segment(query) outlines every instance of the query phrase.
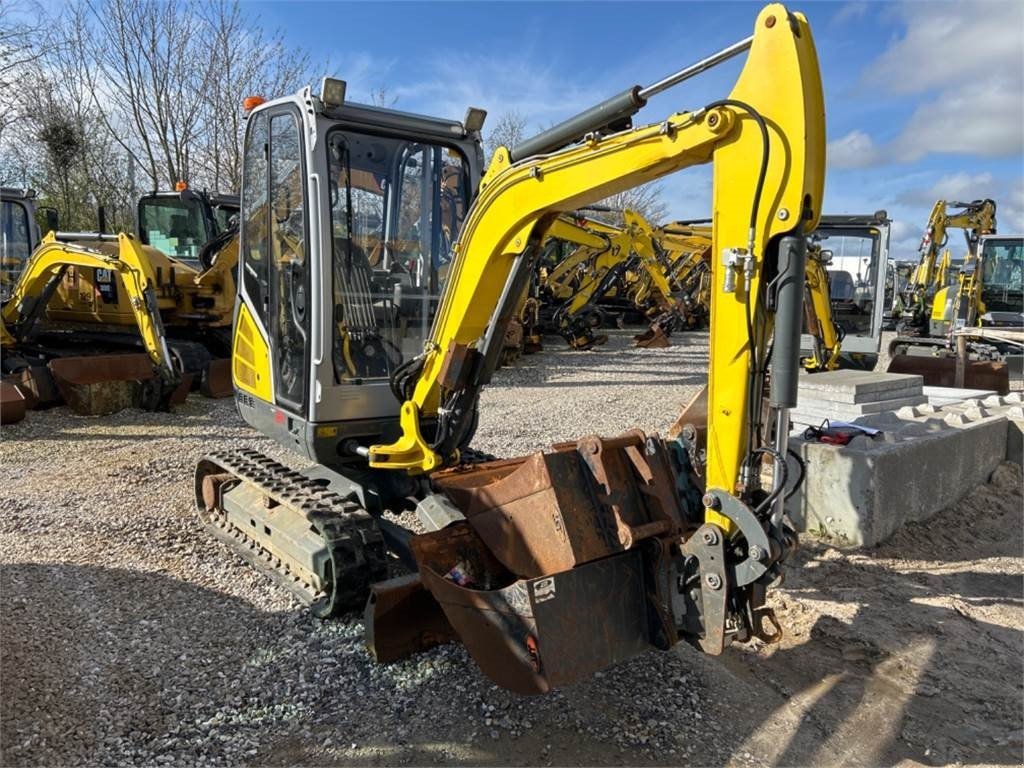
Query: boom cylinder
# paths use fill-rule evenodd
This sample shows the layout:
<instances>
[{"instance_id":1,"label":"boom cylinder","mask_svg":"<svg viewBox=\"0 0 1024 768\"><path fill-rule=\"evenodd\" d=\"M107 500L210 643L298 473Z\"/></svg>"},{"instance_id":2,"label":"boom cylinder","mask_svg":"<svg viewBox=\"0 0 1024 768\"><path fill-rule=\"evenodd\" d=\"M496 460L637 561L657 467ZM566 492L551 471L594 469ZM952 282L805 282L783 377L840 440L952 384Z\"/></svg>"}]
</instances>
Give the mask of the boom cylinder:
<instances>
[{"instance_id":1,"label":"boom cylinder","mask_svg":"<svg viewBox=\"0 0 1024 768\"><path fill-rule=\"evenodd\" d=\"M797 403L798 379L800 368L800 340L803 318L804 279L806 264L806 241L803 236L790 236L781 239L779 246L779 272L776 279L774 332L770 392L770 405L775 408L794 408Z\"/></svg>"},{"instance_id":2,"label":"boom cylinder","mask_svg":"<svg viewBox=\"0 0 1024 768\"><path fill-rule=\"evenodd\" d=\"M796 406L800 367L800 339L803 320L804 285L807 253L806 239L802 236L789 235L779 240L779 271L776 279L774 332L769 403L775 412L775 455L773 478L773 490L778 490L770 518L773 526L777 528L781 526L784 512L785 490L779 490L785 481L785 464L788 452L788 410Z\"/></svg>"},{"instance_id":3,"label":"boom cylinder","mask_svg":"<svg viewBox=\"0 0 1024 768\"><path fill-rule=\"evenodd\" d=\"M510 150L510 160L516 162L530 156L550 153L578 140L588 133L619 123L637 113L647 102L650 97L668 89L748 50L753 43L753 35L729 46L646 87L636 85L594 106L531 138L524 140Z\"/></svg>"}]
</instances>

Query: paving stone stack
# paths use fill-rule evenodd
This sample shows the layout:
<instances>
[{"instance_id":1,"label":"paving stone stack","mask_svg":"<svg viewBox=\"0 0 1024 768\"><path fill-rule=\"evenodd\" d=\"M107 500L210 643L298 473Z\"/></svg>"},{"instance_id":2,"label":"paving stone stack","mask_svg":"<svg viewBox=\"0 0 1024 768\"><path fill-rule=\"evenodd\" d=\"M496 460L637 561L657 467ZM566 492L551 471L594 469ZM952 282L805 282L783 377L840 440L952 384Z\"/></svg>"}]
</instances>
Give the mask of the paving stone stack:
<instances>
[{"instance_id":1,"label":"paving stone stack","mask_svg":"<svg viewBox=\"0 0 1024 768\"><path fill-rule=\"evenodd\" d=\"M797 426L804 425L818 426L825 420L851 421L862 416L895 411L903 407L921 405L928 401L923 391L923 377L915 374L882 373L848 370L840 370L832 372L809 374L800 378L797 407L791 412L791 419Z\"/></svg>"}]
</instances>

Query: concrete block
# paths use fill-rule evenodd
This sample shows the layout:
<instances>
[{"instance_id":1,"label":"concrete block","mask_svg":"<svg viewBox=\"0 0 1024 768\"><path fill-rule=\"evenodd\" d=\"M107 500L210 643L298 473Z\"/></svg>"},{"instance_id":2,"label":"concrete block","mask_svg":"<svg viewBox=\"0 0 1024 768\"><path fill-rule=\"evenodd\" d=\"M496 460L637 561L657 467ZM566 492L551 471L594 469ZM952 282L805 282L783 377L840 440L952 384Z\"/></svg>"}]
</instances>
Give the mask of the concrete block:
<instances>
[{"instance_id":1,"label":"concrete block","mask_svg":"<svg viewBox=\"0 0 1024 768\"><path fill-rule=\"evenodd\" d=\"M962 402L969 399L987 398L991 396L999 397L994 391L988 390L924 386L922 392L928 399L929 404L937 407Z\"/></svg>"},{"instance_id":2,"label":"concrete block","mask_svg":"<svg viewBox=\"0 0 1024 768\"><path fill-rule=\"evenodd\" d=\"M805 398L799 398L797 407L791 411L791 418L795 423L814 426L820 425L825 419L847 421L853 421L863 416L912 407L928 407L925 396L920 394L912 396L869 403L851 404Z\"/></svg>"},{"instance_id":3,"label":"concrete block","mask_svg":"<svg viewBox=\"0 0 1024 768\"><path fill-rule=\"evenodd\" d=\"M981 407L980 401L967 403L940 409L921 405L904 407L900 411L860 417L854 422L884 430L878 438L857 437L847 446L834 446L793 438L790 445L801 454L808 466L804 485L787 506L797 528L827 538L840 546L870 546L880 543L908 522L923 520L957 501L974 486L985 481L1007 454L1010 405Z\"/></svg>"},{"instance_id":4,"label":"concrete block","mask_svg":"<svg viewBox=\"0 0 1024 768\"><path fill-rule=\"evenodd\" d=\"M858 403L895 398L905 396L904 392L919 394L923 385L923 377L915 374L879 373L868 371L840 370L838 371L811 374L801 377L799 384L800 394L815 398L839 402Z\"/></svg>"}]
</instances>

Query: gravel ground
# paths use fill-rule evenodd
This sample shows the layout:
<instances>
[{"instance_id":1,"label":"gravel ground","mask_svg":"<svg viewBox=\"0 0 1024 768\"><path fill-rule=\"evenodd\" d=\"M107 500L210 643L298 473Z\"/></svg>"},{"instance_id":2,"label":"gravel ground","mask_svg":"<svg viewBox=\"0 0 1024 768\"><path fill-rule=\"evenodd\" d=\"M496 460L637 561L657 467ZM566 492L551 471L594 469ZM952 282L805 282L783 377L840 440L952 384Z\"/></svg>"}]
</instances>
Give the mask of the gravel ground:
<instances>
[{"instance_id":1,"label":"gravel ground","mask_svg":"<svg viewBox=\"0 0 1024 768\"><path fill-rule=\"evenodd\" d=\"M251 764L711 764L944 762L954 759L1017 763L1021 755L1021 477L1008 468L1000 481L971 495L987 502L942 515L945 549L961 528L982 531L953 579L952 557L928 554L929 528L876 561L811 544L776 603L793 632L781 648L751 648L711 660L687 648L646 655L580 684L541 698L522 698L498 689L481 676L460 646L442 647L390 666L374 665L363 650L358 616L325 623L310 618L290 597L242 564L202 531L192 513L191 469L203 452L249 446L299 467L302 462L240 424L231 402L192 398L172 414L123 413L102 419L78 418L65 408L30 413L25 422L3 428L0 456L6 481L0 489L0 759L2 765ZM553 339L548 350L501 371L485 395L476 448L510 456L587 433L614 434L633 426L664 431L706 376L707 335L687 334L668 350L633 350L627 332L614 332L608 346L586 354L562 351ZM838 744L834 732L856 731L854 742ZM945 668L971 659L956 679ZM973 676L990 681L971 694ZM906 610L925 599L930 607Z\"/></svg>"}]
</instances>

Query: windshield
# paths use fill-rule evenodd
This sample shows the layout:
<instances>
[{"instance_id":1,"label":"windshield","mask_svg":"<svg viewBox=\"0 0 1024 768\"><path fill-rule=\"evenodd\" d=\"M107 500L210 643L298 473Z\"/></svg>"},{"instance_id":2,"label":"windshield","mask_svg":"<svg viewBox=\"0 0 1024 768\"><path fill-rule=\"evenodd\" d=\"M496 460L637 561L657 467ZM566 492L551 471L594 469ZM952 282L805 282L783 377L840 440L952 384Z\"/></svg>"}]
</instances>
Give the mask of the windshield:
<instances>
[{"instance_id":1,"label":"windshield","mask_svg":"<svg viewBox=\"0 0 1024 768\"><path fill-rule=\"evenodd\" d=\"M1019 292L1024 290L1024 238L989 239L984 242L982 257L983 290L987 292L1003 289Z\"/></svg>"},{"instance_id":2,"label":"windshield","mask_svg":"<svg viewBox=\"0 0 1024 768\"><path fill-rule=\"evenodd\" d=\"M214 206L213 212L218 234L222 233L230 227L232 218L237 217L240 208L236 205L220 204Z\"/></svg>"},{"instance_id":3,"label":"windshield","mask_svg":"<svg viewBox=\"0 0 1024 768\"><path fill-rule=\"evenodd\" d=\"M15 283L20 275L31 252L29 215L26 207L13 201L0 201L0 301L7 301Z\"/></svg>"},{"instance_id":4,"label":"windshield","mask_svg":"<svg viewBox=\"0 0 1024 768\"><path fill-rule=\"evenodd\" d=\"M867 227L860 229L847 227L831 230L821 226L811 237L824 250L830 253L830 262L827 266L834 322L848 335L871 335L875 301L875 288L879 266L880 240L878 230Z\"/></svg>"},{"instance_id":5,"label":"windshield","mask_svg":"<svg viewBox=\"0 0 1024 768\"><path fill-rule=\"evenodd\" d=\"M451 257L467 208L468 164L457 150L437 144L334 130L328 136L335 315L334 365L337 382L352 383L389 376L399 364L421 353L429 333Z\"/></svg>"},{"instance_id":6,"label":"windshield","mask_svg":"<svg viewBox=\"0 0 1024 768\"><path fill-rule=\"evenodd\" d=\"M208 232L201 204L196 200L183 201L176 197L156 197L142 200L139 206L140 231L139 235L142 242L155 248L166 255L195 267L199 267L199 254L203 245L216 234Z\"/></svg>"}]
</instances>

